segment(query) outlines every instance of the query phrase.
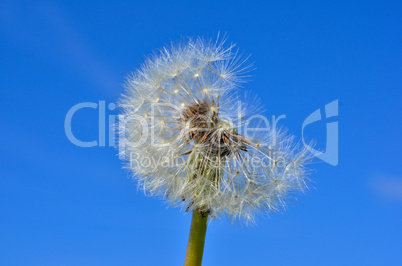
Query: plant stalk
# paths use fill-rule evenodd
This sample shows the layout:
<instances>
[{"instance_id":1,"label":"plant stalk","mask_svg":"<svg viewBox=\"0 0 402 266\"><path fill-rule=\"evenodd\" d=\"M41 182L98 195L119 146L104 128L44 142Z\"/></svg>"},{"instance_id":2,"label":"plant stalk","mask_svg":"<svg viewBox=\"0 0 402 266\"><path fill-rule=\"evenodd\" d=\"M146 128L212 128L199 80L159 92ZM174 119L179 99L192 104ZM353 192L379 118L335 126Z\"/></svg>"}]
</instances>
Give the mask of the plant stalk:
<instances>
[{"instance_id":1,"label":"plant stalk","mask_svg":"<svg viewBox=\"0 0 402 266\"><path fill-rule=\"evenodd\" d=\"M201 266L203 254L205 239L206 231L207 227L208 213L202 214L199 210L194 210L192 215L192 219L189 236L184 266Z\"/></svg>"}]
</instances>

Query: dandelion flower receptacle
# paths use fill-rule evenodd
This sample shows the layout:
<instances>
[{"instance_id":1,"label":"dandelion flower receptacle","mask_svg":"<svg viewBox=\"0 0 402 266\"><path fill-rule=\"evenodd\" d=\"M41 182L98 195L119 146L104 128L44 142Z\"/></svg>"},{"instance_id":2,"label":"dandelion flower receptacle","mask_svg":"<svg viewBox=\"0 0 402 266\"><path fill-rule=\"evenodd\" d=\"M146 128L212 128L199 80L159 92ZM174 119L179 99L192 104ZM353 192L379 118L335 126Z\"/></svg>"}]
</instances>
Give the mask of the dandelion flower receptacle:
<instances>
[{"instance_id":1,"label":"dandelion flower receptacle","mask_svg":"<svg viewBox=\"0 0 402 266\"><path fill-rule=\"evenodd\" d=\"M293 138L288 136L284 132L267 122L254 106L247 105L240 96L238 88L244 82L245 74L250 68L234 48L234 44L225 46L224 41L210 41L199 38L180 45L175 45L161 50L148 60L141 68L127 79L126 92L120 103L123 110L119 123L120 133L120 151L128 160L128 167L137 181L139 188L149 195L162 196L172 206L178 206L187 212L192 211L193 215L185 265L201 265L206 229L208 219L226 217L233 221L253 221L256 213L274 211L284 205L286 197L305 188L306 172L305 165L311 158L308 152L293 143Z\"/></svg>"}]
</instances>

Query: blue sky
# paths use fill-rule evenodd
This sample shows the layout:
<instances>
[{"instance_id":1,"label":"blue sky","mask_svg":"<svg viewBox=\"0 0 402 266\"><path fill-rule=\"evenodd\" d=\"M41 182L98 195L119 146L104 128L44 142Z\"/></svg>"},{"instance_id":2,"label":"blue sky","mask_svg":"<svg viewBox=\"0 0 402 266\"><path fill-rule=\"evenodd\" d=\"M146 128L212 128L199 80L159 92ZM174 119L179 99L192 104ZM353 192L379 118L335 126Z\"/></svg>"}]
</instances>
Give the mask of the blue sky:
<instances>
[{"instance_id":1,"label":"blue sky","mask_svg":"<svg viewBox=\"0 0 402 266\"><path fill-rule=\"evenodd\" d=\"M0 226L0 265L179 265L183 262L191 216L140 193L119 160L113 147L80 148L69 142L64 131L64 119L69 109L79 102L114 103L120 96L125 76L138 67L153 50L185 36L217 37L218 32L227 33L229 41L237 43L239 48L250 56L255 68L251 80L244 88L260 95L269 116L286 114L281 124L300 140L303 121L309 114L335 100L339 100L339 116L330 119L339 122L339 164L335 167L317 159L313 166L311 189L289 205L286 211L259 218L255 226L248 227L232 226L228 221L214 221L208 228L203 265L402 265L402 175L400 166L401 134L401 3L397 1L287 1L245 2L229 1L104 2L100 1L37 1L33 3L18 1L1 1L0 6L0 63L1 109ZM78 139L89 141L96 139L98 132L98 115L96 110L86 108L73 118L73 130ZM306 132L308 138L316 139L320 148L325 148L325 120L313 124ZM117 115L117 110L107 110L107 115Z\"/></svg>"}]
</instances>

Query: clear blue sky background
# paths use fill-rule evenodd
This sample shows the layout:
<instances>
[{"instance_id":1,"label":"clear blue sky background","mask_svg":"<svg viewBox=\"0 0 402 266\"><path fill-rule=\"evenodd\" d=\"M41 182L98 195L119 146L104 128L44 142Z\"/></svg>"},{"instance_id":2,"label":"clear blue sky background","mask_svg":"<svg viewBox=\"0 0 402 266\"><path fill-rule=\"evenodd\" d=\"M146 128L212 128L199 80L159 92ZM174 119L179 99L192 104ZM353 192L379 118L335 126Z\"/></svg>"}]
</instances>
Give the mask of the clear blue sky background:
<instances>
[{"instance_id":1,"label":"clear blue sky background","mask_svg":"<svg viewBox=\"0 0 402 266\"><path fill-rule=\"evenodd\" d=\"M113 103L119 98L125 76L140 65L146 56L155 49L186 36L215 37L221 30L246 53L251 53L256 69L246 88L258 94L266 106L268 115L287 115L280 123L300 140L302 123L309 114L333 100L339 99L339 117L331 119L339 122L339 165L335 167L318 160L313 166L311 190L290 205L285 212L258 219L257 225L250 227L233 227L228 221L215 221L208 228L204 260L204 265L402 265L402 232L401 113L401 1L280 1L218 1L111 2L95 1L36 1L32 3L17 1L0 1L0 109L1 113L0 134L0 265L179 265L183 262L191 216L167 207L158 199L147 198L137 190L112 147L79 148L69 142L64 131L64 117L73 105L83 101ZM83 140L96 140L98 123L96 110L88 109L78 112L73 121L74 135ZM325 120L310 127L307 137L317 139L319 148L325 146Z\"/></svg>"}]
</instances>

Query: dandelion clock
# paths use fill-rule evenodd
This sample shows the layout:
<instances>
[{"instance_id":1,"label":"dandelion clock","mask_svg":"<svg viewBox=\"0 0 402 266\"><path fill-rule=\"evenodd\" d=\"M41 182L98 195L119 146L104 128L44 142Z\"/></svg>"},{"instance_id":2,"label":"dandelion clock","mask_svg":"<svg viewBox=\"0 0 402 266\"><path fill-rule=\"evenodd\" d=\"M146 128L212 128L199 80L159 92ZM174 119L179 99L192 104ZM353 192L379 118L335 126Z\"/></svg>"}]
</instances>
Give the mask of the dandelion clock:
<instances>
[{"instance_id":1,"label":"dandelion clock","mask_svg":"<svg viewBox=\"0 0 402 266\"><path fill-rule=\"evenodd\" d=\"M224 41L214 41L197 38L159 50L143 64L141 68L128 77L125 85L126 91L120 102L121 112L119 124L121 153L127 161L127 166L140 189L150 196L158 196L167 201L170 206L179 207L184 212L192 212L192 220L184 265L201 265L207 225L209 220L222 218L241 223L253 222L256 214L275 211L286 205L286 200L296 192L306 189L306 164L310 161L311 157L307 150L294 143L293 138L266 121L255 104L247 102L248 98L242 96L244 80L250 69L246 59L239 55L233 44L226 45Z\"/></svg>"}]
</instances>

